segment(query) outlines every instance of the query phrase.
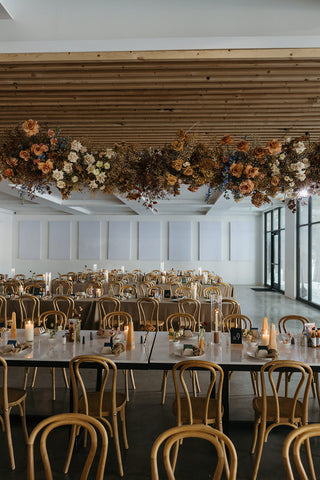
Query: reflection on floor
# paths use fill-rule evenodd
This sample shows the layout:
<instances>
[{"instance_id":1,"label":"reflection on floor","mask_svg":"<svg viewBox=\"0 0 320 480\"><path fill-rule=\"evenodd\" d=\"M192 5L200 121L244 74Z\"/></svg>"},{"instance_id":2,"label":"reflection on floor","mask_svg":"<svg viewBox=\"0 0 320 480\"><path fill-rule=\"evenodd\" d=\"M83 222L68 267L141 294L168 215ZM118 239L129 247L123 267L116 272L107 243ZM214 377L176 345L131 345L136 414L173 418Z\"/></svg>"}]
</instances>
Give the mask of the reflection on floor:
<instances>
[{"instance_id":1,"label":"reflection on floor","mask_svg":"<svg viewBox=\"0 0 320 480\"><path fill-rule=\"evenodd\" d=\"M168 391L165 406L160 405L161 394L160 389L162 373L153 371L135 371L137 390L130 393L130 401L127 406L127 425L129 449L123 456L125 479L136 480L150 480L150 452L153 441L162 431L174 425L175 421L171 409L174 396L172 382L169 376ZM230 397L231 417L230 436L237 448L239 463L237 479L250 479L253 465L253 458L250 454L253 415L251 406L253 395L248 373L237 372L232 376ZM279 294L268 292L254 292L248 287L237 287L236 292L244 313L251 318L255 326L261 327L264 314L272 321L277 322L282 315L290 313L302 314L319 325L317 321L319 311L303 304L292 301ZM57 400L53 402L51 394L51 376L48 369L39 369L35 389L28 388L27 409L29 432L42 416L69 411L69 395L64 386L61 371L56 370L57 384ZM197 443L195 447L193 442L184 442L176 478L192 479L207 479L212 471L212 459L209 446ZM0 434L2 453L0 461L0 479L26 480L26 451L19 417L13 415L12 420L13 440L16 459L16 471L10 472L5 435ZM264 448L259 479L281 479L285 478L281 455L282 444L288 430L284 428L270 434L268 442ZM62 473L67 437L67 432L61 430L52 443L52 461L54 478L79 479L83 457L83 448L81 443L73 459L69 475L65 477ZM111 480L119 478L113 442L111 438L109 449L105 477ZM10 368L10 384L22 386L23 382L23 369ZM310 396L310 422L320 422L319 408L316 400ZM36 461L37 478L44 479L41 460L37 454ZM119 371L119 389L123 388L123 376Z\"/></svg>"}]
</instances>

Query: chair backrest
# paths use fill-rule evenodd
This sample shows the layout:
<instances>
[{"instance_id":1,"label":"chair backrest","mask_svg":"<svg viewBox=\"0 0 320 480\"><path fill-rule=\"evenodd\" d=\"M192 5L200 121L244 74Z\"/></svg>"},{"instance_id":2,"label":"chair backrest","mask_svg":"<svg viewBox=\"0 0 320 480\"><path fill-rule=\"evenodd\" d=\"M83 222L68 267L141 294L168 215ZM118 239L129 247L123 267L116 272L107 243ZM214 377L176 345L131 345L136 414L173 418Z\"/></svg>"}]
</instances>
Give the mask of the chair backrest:
<instances>
[{"instance_id":1,"label":"chair backrest","mask_svg":"<svg viewBox=\"0 0 320 480\"><path fill-rule=\"evenodd\" d=\"M231 298L222 298L222 315L223 317L230 314L241 313L241 309L240 305L235 299Z\"/></svg>"},{"instance_id":2,"label":"chair backrest","mask_svg":"<svg viewBox=\"0 0 320 480\"><path fill-rule=\"evenodd\" d=\"M146 274L145 277L145 281L153 280L157 280L158 276L157 274L153 272L150 272Z\"/></svg>"},{"instance_id":3,"label":"chair backrest","mask_svg":"<svg viewBox=\"0 0 320 480\"><path fill-rule=\"evenodd\" d=\"M199 300L195 299L188 298L178 299L178 308L179 312L187 313L191 314L194 318L197 324L197 328L199 331L200 325L200 318L201 304Z\"/></svg>"},{"instance_id":4,"label":"chair backrest","mask_svg":"<svg viewBox=\"0 0 320 480\"><path fill-rule=\"evenodd\" d=\"M15 280L24 281L26 278L24 274L16 274L14 277Z\"/></svg>"},{"instance_id":5,"label":"chair backrest","mask_svg":"<svg viewBox=\"0 0 320 480\"><path fill-rule=\"evenodd\" d=\"M139 325L142 326L149 324L156 326L156 330L159 331L159 303L157 299L149 297L142 297L137 300L137 305L139 320Z\"/></svg>"},{"instance_id":6,"label":"chair backrest","mask_svg":"<svg viewBox=\"0 0 320 480\"><path fill-rule=\"evenodd\" d=\"M178 287L175 292L176 295L183 295L183 297L190 298L191 298L191 288L187 286L180 286L182 287Z\"/></svg>"},{"instance_id":7,"label":"chair backrest","mask_svg":"<svg viewBox=\"0 0 320 480\"><path fill-rule=\"evenodd\" d=\"M177 288L182 286L182 283L178 281L175 281L171 282L168 286L168 287L170 290L170 294L171 296L175 295L175 292Z\"/></svg>"},{"instance_id":8,"label":"chair backrest","mask_svg":"<svg viewBox=\"0 0 320 480\"><path fill-rule=\"evenodd\" d=\"M75 310L75 303L72 297L62 295L58 295L53 298L53 305L55 310L63 311L66 315L67 319L72 318L74 310Z\"/></svg>"},{"instance_id":9,"label":"chair backrest","mask_svg":"<svg viewBox=\"0 0 320 480\"><path fill-rule=\"evenodd\" d=\"M221 295L221 290L219 287L215 286L211 286L204 288L202 292L202 296L206 298L209 298L211 294L217 295Z\"/></svg>"},{"instance_id":10,"label":"chair backrest","mask_svg":"<svg viewBox=\"0 0 320 480\"><path fill-rule=\"evenodd\" d=\"M72 281L77 281L78 277L78 274L75 272L68 272L67 274L70 279L71 276Z\"/></svg>"},{"instance_id":11,"label":"chair backrest","mask_svg":"<svg viewBox=\"0 0 320 480\"><path fill-rule=\"evenodd\" d=\"M230 294L230 285L224 282L218 282L216 285L221 291L222 296L224 297L228 297Z\"/></svg>"},{"instance_id":12,"label":"chair backrest","mask_svg":"<svg viewBox=\"0 0 320 480\"><path fill-rule=\"evenodd\" d=\"M122 277L122 282L125 283L131 284L136 282L137 281L137 277L136 274L132 273L128 273Z\"/></svg>"},{"instance_id":13,"label":"chair backrest","mask_svg":"<svg viewBox=\"0 0 320 480\"><path fill-rule=\"evenodd\" d=\"M113 297L104 296L99 299L98 303L99 321L99 327L102 328L102 321L106 314L111 312L120 311L120 300L114 297Z\"/></svg>"},{"instance_id":14,"label":"chair backrest","mask_svg":"<svg viewBox=\"0 0 320 480\"><path fill-rule=\"evenodd\" d=\"M4 324L5 328L7 328L7 301L5 297L1 295L0 296L0 321L5 323Z\"/></svg>"},{"instance_id":15,"label":"chair backrest","mask_svg":"<svg viewBox=\"0 0 320 480\"><path fill-rule=\"evenodd\" d=\"M90 447L80 480L86 480L90 472L93 461L96 454L98 442L97 435L98 430L101 440L101 449L99 452L99 463L97 469L96 480L102 480L104 477L104 473L107 455L108 445L108 436L104 425L98 420L92 417L83 414L73 413L66 414L60 414L49 417L43 420L34 428L29 437L28 442L28 459L27 476L28 480L35 480L34 451L34 445L37 435L42 431L40 443L40 448L42 460L44 466L45 476L46 480L52 480L53 477L47 447L47 439L49 434L56 428L66 426L72 426L72 432L75 433L75 427L83 427L90 437ZM67 470L71 461L72 451L69 445L67 457ZM66 431L66 437L70 434ZM74 441L71 445L73 448Z\"/></svg>"},{"instance_id":16,"label":"chair backrest","mask_svg":"<svg viewBox=\"0 0 320 480\"><path fill-rule=\"evenodd\" d=\"M303 331L304 325L304 324L309 322L310 321L306 318L302 316L298 315L286 315L279 319L278 325L279 333L287 333L288 322L289 323L291 323L291 326L295 326L298 324L301 326L301 332ZM295 321L295 325L294 324Z\"/></svg>"},{"instance_id":17,"label":"chair backrest","mask_svg":"<svg viewBox=\"0 0 320 480\"><path fill-rule=\"evenodd\" d=\"M191 329L195 333L197 324L194 317L190 314L181 312L177 312L179 313L174 313L169 315L166 320L166 330L168 330L172 327L174 331L181 329L179 328L184 328Z\"/></svg>"},{"instance_id":18,"label":"chair backrest","mask_svg":"<svg viewBox=\"0 0 320 480\"><path fill-rule=\"evenodd\" d=\"M251 322L250 318L242 314L229 314L224 317L222 321L222 330L225 331L229 332L232 327L244 329L251 330L252 326L252 322Z\"/></svg>"},{"instance_id":19,"label":"chair backrest","mask_svg":"<svg viewBox=\"0 0 320 480\"><path fill-rule=\"evenodd\" d=\"M17 294L18 294L19 288L22 284L23 283L18 280L10 280L12 281L5 282L4 285L4 292L8 294L12 293Z\"/></svg>"},{"instance_id":20,"label":"chair backrest","mask_svg":"<svg viewBox=\"0 0 320 480\"><path fill-rule=\"evenodd\" d=\"M173 370L173 378L176 397L177 413L177 424L182 425L182 399L185 399L187 410L188 424L199 423L208 424L209 416L209 408L211 396L214 386L216 391L217 410L215 424L221 427L222 423L222 390L224 374L223 369L217 364L205 361L197 360L184 360L174 365ZM198 398L202 395L204 400L200 405L197 401L197 408L193 410L191 395L186 380L186 374L195 369L199 369L207 371L209 373L208 386L207 391L202 390Z\"/></svg>"},{"instance_id":21,"label":"chair backrest","mask_svg":"<svg viewBox=\"0 0 320 480\"><path fill-rule=\"evenodd\" d=\"M117 411L116 395L117 377L117 368L114 362L108 358L96 355L79 355L70 360L69 366L73 397L73 408L75 413L77 413L79 409L79 399L81 398L83 408L87 415L89 411L88 393L92 391L96 393L97 397L95 412L95 417L102 417L103 401L104 392L108 389L111 393L110 411L110 415L116 415ZM96 384L89 388L86 384L86 381L90 381L87 375L84 374L87 368L80 368L85 364L91 364L102 369L102 379L100 388L96 391Z\"/></svg>"},{"instance_id":22,"label":"chair backrest","mask_svg":"<svg viewBox=\"0 0 320 480\"><path fill-rule=\"evenodd\" d=\"M185 425L174 427L162 433L154 442L151 452L151 476L152 480L159 480L158 465L157 458L159 449L163 443L163 460L168 480L175 480L174 471L171 460L172 456L171 450L174 446L180 444L183 439L188 438L197 438L206 440L212 444L216 451L217 464L212 479L217 480L222 479L225 464L229 462L229 473L227 477L228 480L236 480L237 470L237 455L236 450L231 440L222 432L206 425ZM226 454L224 446L227 448L228 456ZM192 465L195 472L196 470L196 465ZM211 477L211 472L209 476Z\"/></svg>"},{"instance_id":23,"label":"chair backrest","mask_svg":"<svg viewBox=\"0 0 320 480\"><path fill-rule=\"evenodd\" d=\"M272 408L273 425L270 429L277 425L282 424L295 423L295 418L301 417L303 425L307 423L308 415L308 402L309 392L313 376L312 370L310 366L302 362L287 360L275 360L267 363L261 367L260 374L262 391L262 418L267 418L267 397L272 399L273 410ZM294 373L295 382L289 382L292 388L288 391L287 396L280 395L281 385L279 390L278 379L279 371L289 371ZM286 404L286 409L285 416L288 418L284 418L284 413L280 406ZM298 400L303 397L300 407L298 407ZM297 412L297 407L299 410L299 415Z\"/></svg>"},{"instance_id":24,"label":"chair backrest","mask_svg":"<svg viewBox=\"0 0 320 480\"><path fill-rule=\"evenodd\" d=\"M66 295L70 295L71 294L73 289L73 285L71 281L67 280L58 280L56 283L56 293L63 295L66 294Z\"/></svg>"},{"instance_id":25,"label":"chair backrest","mask_svg":"<svg viewBox=\"0 0 320 480\"><path fill-rule=\"evenodd\" d=\"M120 289L123 284L119 281L115 281L113 282L109 281L108 287L108 291L109 295L117 295L120 293Z\"/></svg>"},{"instance_id":26,"label":"chair backrest","mask_svg":"<svg viewBox=\"0 0 320 480\"><path fill-rule=\"evenodd\" d=\"M41 314L39 318L39 324L43 323L44 327L50 329L57 329L60 327L63 331L66 327L68 321L67 317L65 313L59 310L51 310L41 313Z\"/></svg>"},{"instance_id":27,"label":"chair backrest","mask_svg":"<svg viewBox=\"0 0 320 480\"><path fill-rule=\"evenodd\" d=\"M93 281L89 281L86 286L86 293L90 293L88 292L98 289L100 289L102 293L103 289L103 287L101 282L100 281L92 280Z\"/></svg>"},{"instance_id":28,"label":"chair backrest","mask_svg":"<svg viewBox=\"0 0 320 480\"><path fill-rule=\"evenodd\" d=\"M20 327L24 326L24 322L28 319L32 320L36 324L38 323L40 314L40 302L39 298L32 295L21 295L19 298L20 316L21 322Z\"/></svg>"},{"instance_id":29,"label":"chair backrest","mask_svg":"<svg viewBox=\"0 0 320 480\"><path fill-rule=\"evenodd\" d=\"M46 284L42 281L35 281L35 282L25 285L25 293L30 294L35 294L36 289L38 289L38 291L45 291Z\"/></svg>"},{"instance_id":30,"label":"chair backrest","mask_svg":"<svg viewBox=\"0 0 320 480\"><path fill-rule=\"evenodd\" d=\"M300 427L291 431L286 438L282 450L282 455L286 472L286 476L287 480L297 480L297 477L293 473L290 458L290 448L293 443L293 458L300 480L307 480L310 478L305 471L301 457L301 446L305 445L307 449L311 448L309 440L315 437L320 437L320 423L316 423ZM311 450L309 450L310 454L308 457L308 467L313 479L319 478L319 472L317 476L314 468L313 457ZM317 446L319 441L317 440Z\"/></svg>"},{"instance_id":31,"label":"chair backrest","mask_svg":"<svg viewBox=\"0 0 320 480\"><path fill-rule=\"evenodd\" d=\"M148 288L152 286L152 285L151 281L143 281L139 283L139 291L140 295L145 296L147 296L148 292Z\"/></svg>"},{"instance_id":32,"label":"chair backrest","mask_svg":"<svg viewBox=\"0 0 320 480\"><path fill-rule=\"evenodd\" d=\"M152 295L153 293L164 296L164 288L162 286L158 285L154 285L149 287L148 286L147 293L148 295Z\"/></svg>"},{"instance_id":33,"label":"chair backrest","mask_svg":"<svg viewBox=\"0 0 320 480\"><path fill-rule=\"evenodd\" d=\"M128 325L129 321L131 321L132 317L129 313L121 311L113 311L115 312L110 312L105 315L102 320L102 325L100 326L104 329L109 328L120 328L124 326L122 325Z\"/></svg>"},{"instance_id":34,"label":"chair backrest","mask_svg":"<svg viewBox=\"0 0 320 480\"><path fill-rule=\"evenodd\" d=\"M120 288L120 292L119 290L120 295L125 295L127 294L136 297L137 295L137 287L134 285L122 285Z\"/></svg>"}]
</instances>

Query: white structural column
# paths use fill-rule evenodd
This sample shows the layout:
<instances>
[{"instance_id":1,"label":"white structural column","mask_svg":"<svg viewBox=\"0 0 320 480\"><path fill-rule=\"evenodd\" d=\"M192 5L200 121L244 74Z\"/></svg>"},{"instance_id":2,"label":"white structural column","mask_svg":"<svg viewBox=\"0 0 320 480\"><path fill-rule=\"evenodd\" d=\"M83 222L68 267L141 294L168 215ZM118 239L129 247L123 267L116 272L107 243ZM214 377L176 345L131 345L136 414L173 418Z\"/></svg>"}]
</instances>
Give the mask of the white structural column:
<instances>
[{"instance_id":1,"label":"white structural column","mask_svg":"<svg viewBox=\"0 0 320 480\"><path fill-rule=\"evenodd\" d=\"M294 214L286 206L285 211L285 296L293 299L296 298L296 214Z\"/></svg>"}]
</instances>

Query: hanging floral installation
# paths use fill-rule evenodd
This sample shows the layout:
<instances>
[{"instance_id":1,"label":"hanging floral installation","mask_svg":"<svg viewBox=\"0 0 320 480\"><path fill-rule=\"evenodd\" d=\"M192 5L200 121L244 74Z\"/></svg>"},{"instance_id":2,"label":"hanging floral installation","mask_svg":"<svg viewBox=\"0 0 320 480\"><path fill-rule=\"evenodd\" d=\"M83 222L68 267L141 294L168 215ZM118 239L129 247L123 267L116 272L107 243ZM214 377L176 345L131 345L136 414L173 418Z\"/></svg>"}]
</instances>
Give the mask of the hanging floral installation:
<instances>
[{"instance_id":1,"label":"hanging floral installation","mask_svg":"<svg viewBox=\"0 0 320 480\"><path fill-rule=\"evenodd\" d=\"M289 199L289 207L295 212L296 202L302 192L309 197L320 192L320 143L311 142L308 135L297 138L288 138L283 142L273 139L263 145L243 139L236 143L229 134L211 144L202 142L196 135L189 135L183 130L179 130L174 141L160 149L150 148L141 148L122 142L100 151L86 147L80 141L62 136L59 129L41 131L37 121L27 120L20 126L6 133L0 143L0 176L18 187L24 192L31 196L45 191L50 193L53 186L57 188L65 200L72 192L87 189L91 192L119 193L130 199L142 201L148 208L154 208L158 200L169 195L178 195L181 185L187 185L189 190L194 192L203 185L208 185L208 192L221 191L227 197L232 197L237 201L249 196L253 205L257 207L270 202L273 197Z\"/></svg>"}]
</instances>

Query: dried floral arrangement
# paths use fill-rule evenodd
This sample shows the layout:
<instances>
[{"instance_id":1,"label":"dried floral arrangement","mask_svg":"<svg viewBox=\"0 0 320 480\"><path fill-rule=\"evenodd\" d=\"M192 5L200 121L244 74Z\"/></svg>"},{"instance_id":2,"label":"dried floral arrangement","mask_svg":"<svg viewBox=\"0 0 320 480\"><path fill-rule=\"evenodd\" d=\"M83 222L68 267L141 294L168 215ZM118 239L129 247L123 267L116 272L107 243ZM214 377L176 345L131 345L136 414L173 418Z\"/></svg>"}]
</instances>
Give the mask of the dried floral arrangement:
<instances>
[{"instance_id":1,"label":"dried floral arrangement","mask_svg":"<svg viewBox=\"0 0 320 480\"><path fill-rule=\"evenodd\" d=\"M85 146L78 140L63 137L58 129L41 131L37 121L27 120L20 126L6 133L0 144L0 175L7 180L31 196L39 192L46 191L50 193L53 185L59 190L63 198L68 198L72 191L80 191L87 189L92 192L100 191L108 193L118 192L130 199L142 201L148 208L154 208L158 200L168 195L178 195L182 184L187 185L191 192L206 184L211 191L218 190L238 201L245 197L250 197L253 205L259 207L265 203L271 203L271 198L278 197L289 198L289 208L295 211L297 198L303 190L308 196L318 194L320 186L320 143L311 142L307 134L298 138L287 138L283 143L276 139L270 140L264 147L256 141L250 142L244 139L236 142L228 135L211 144L202 141L194 135L189 135L183 130L179 130L174 141L160 149L150 148L142 149L123 142L101 151L96 151Z\"/></svg>"}]
</instances>

